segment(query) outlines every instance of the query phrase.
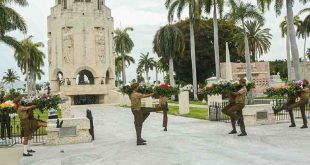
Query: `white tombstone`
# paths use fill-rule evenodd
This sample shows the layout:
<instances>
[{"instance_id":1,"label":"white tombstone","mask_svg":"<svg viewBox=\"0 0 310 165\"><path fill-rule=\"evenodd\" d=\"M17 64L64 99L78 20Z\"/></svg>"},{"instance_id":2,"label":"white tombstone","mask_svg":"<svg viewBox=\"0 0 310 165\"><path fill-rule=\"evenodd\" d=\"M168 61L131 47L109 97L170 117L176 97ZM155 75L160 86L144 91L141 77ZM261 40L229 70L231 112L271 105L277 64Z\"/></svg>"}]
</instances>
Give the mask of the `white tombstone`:
<instances>
[{"instance_id":1,"label":"white tombstone","mask_svg":"<svg viewBox=\"0 0 310 165\"><path fill-rule=\"evenodd\" d=\"M183 115L184 114L188 114L190 112L189 101L189 91L181 91L179 94L179 114Z\"/></svg>"},{"instance_id":2,"label":"white tombstone","mask_svg":"<svg viewBox=\"0 0 310 165\"><path fill-rule=\"evenodd\" d=\"M126 94L122 94L120 98L120 106L131 106L131 102L129 96Z\"/></svg>"}]
</instances>

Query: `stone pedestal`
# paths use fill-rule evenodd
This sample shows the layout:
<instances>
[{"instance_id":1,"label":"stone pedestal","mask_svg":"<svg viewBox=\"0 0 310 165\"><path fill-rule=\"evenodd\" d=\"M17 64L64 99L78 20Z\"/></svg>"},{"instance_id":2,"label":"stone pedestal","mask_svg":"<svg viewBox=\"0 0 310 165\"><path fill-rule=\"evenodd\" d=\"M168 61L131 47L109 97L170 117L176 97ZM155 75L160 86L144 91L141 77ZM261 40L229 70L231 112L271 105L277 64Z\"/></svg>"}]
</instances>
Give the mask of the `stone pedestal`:
<instances>
[{"instance_id":1,"label":"stone pedestal","mask_svg":"<svg viewBox=\"0 0 310 165\"><path fill-rule=\"evenodd\" d=\"M179 98L179 114L183 115L184 114L188 114L190 112L189 101L189 91L182 91L181 93L180 91Z\"/></svg>"},{"instance_id":2,"label":"stone pedestal","mask_svg":"<svg viewBox=\"0 0 310 165\"><path fill-rule=\"evenodd\" d=\"M59 108L61 109L62 114L62 118L71 118L75 117L71 114L71 104L69 100L68 102L62 103L64 104L59 104Z\"/></svg>"},{"instance_id":3,"label":"stone pedestal","mask_svg":"<svg viewBox=\"0 0 310 165\"><path fill-rule=\"evenodd\" d=\"M46 142L47 145L61 145L70 144L85 143L90 143L92 138L89 132L90 127L90 123L88 118L69 118L67 119L63 118L65 119L60 119L60 121L63 120L63 124L62 128L56 128L56 119L49 120L48 123L49 123L47 128L46 129L47 133Z\"/></svg>"},{"instance_id":4,"label":"stone pedestal","mask_svg":"<svg viewBox=\"0 0 310 165\"><path fill-rule=\"evenodd\" d=\"M251 126L264 125L275 124L275 118L274 113L270 104L258 104L256 105L246 105L243 111L244 121L246 126Z\"/></svg>"}]
</instances>

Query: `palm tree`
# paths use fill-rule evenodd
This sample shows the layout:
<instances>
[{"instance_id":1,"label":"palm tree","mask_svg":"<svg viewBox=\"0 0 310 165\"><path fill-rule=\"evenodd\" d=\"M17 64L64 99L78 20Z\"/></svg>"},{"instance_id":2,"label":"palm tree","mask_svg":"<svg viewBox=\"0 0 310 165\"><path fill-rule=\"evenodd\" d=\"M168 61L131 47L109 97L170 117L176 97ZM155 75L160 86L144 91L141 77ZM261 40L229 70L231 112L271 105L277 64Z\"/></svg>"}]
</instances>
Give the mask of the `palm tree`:
<instances>
[{"instance_id":1,"label":"palm tree","mask_svg":"<svg viewBox=\"0 0 310 165\"><path fill-rule=\"evenodd\" d=\"M44 61L45 57L44 53L38 49L45 46L42 42L36 42L36 43L32 41L33 36L31 36L21 41L21 44L23 49L21 50L16 50L14 56L20 69L21 69L22 73L26 75L27 90L30 95L34 94L36 81L37 79L41 79L41 75L45 74L42 70L43 65L44 67Z\"/></svg>"},{"instance_id":2,"label":"palm tree","mask_svg":"<svg viewBox=\"0 0 310 165\"><path fill-rule=\"evenodd\" d=\"M3 82L7 84L10 84L11 85L11 89L13 89L13 84L20 79L20 78L13 69L9 69L7 70L9 71L5 72L5 76L3 76Z\"/></svg>"},{"instance_id":3,"label":"palm tree","mask_svg":"<svg viewBox=\"0 0 310 165\"><path fill-rule=\"evenodd\" d=\"M135 63L135 62L134 58L126 54L122 54L116 58L115 63L117 64L116 67L121 67L120 68L117 68L116 72L117 71L122 72L124 72L127 67L130 67L128 66ZM122 74L125 75L125 73ZM127 62L127 66L126 64ZM118 70L118 69L121 69L119 70ZM124 67L126 68L123 68Z\"/></svg>"},{"instance_id":4,"label":"palm tree","mask_svg":"<svg viewBox=\"0 0 310 165\"><path fill-rule=\"evenodd\" d=\"M121 85L120 84L120 78L122 71L122 67L123 67L122 63L122 59L118 58L116 58L115 63L115 70L116 78L117 86Z\"/></svg>"},{"instance_id":5,"label":"palm tree","mask_svg":"<svg viewBox=\"0 0 310 165\"><path fill-rule=\"evenodd\" d=\"M21 46L19 42L14 38L10 36L6 35L6 33L12 31L16 30L20 30L21 32L26 33L27 32L27 28L24 19L12 8L8 6L14 4L20 6L27 6L28 4L26 0L0 0L0 42L2 42L9 46L10 46L16 49L21 49Z\"/></svg>"},{"instance_id":6,"label":"palm tree","mask_svg":"<svg viewBox=\"0 0 310 165\"><path fill-rule=\"evenodd\" d=\"M291 81L292 80L291 65L291 57L290 40L288 36L287 35L289 32L289 30L287 24L287 17L285 17L285 19L281 22L280 26L282 34L282 37L285 37L286 36L286 43L287 59L288 76L288 81ZM299 17L298 16L294 16L294 25L298 27L301 26L301 21Z\"/></svg>"},{"instance_id":7,"label":"palm tree","mask_svg":"<svg viewBox=\"0 0 310 165\"><path fill-rule=\"evenodd\" d=\"M174 25L167 25L165 26L160 28L157 32L154 38L153 45L153 49L156 54L163 59L169 59L169 68L170 84L171 86L175 86L175 81L173 75L174 75L174 71L173 60L174 58L183 54L185 47L183 34L181 30Z\"/></svg>"},{"instance_id":8,"label":"palm tree","mask_svg":"<svg viewBox=\"0 0 310 165\"><path fill-rule=\"evenodd\" d=\"M213 8L213 17L214 35L214 51L215 55L216 73L216 77L219 81L220 77L220 67L219 50L219 41L218 26L218 22L217 9L219 12L220 16L222 15L224 6L224 0L202 0L204 5L204 8L206 13L210 13L211 11L212 6Z\"/></svg>"},{"instance_id":9,"label":"palm tree","mask_svg":"<svg viewBox=\"0 0 310 165\"><path fill-rule=\"evenodd\" d=\"M155 81L157 85L159 83L158 79L158 75L162 70L163 72L163 65L161 60L156 60L158 61L155 61L154 65L155 63L154 67L155 67L156 80Z\"/></svg>"},{"instance_id":10,"label":"palm tree","mask_svg":"<svg viewBox=\"0 0 310 165\"><path fill-rule=\"evenodd\" d=\"M262 15L257 10L255 6L250 3L245 3L241 1L238 2L240 3L236 3L234 0L230 0L231 8L231 12L227 14L227 17L232 19L233 21L237 22L241 22L242 28L244 35L245 51L246 67L247 69L246 76L249 81L252 81L252 73L250 57L249 43L248 39L248 35L246 30L245 21L248 19L252 20L256 20L260 23L264 23L264 19ZM252 102L253 104L253 99L252 92L249 92L248 96L250 105Z\"/></svg>"},{"instance_id":11,"label":"palm tree","mask_svg":"<svg viewBox=\"0 0 310 165\"><path fill-rule=\"evenodd\" d=\"M201 6L197 1L198 0L166 0L165 5L168 10L168 21L171 23L174 19L174 12L176 12L178 18L180 19L182 13L185 8L188 7L189 12L190 28L190 45L191 51L192 71L193 81L194 93L194 100L198 100L197 92L198 92L197 76L196 67L196 62L195 47L195 43L194 26L195 22L200 18L201 14L200 10Z\"/></svg>"},{"instance_id":12,"label":"palm tree","mask_svg":"<svg viewBox=\"0 0 310 165\"><path fill-rule=\"evenodd\" d=\"M116 29L114 33L115 34L114 38L115 46L115 50L119 57L120 56L125 57L125 54L129 54L132 50L134 46L134 44L131 38L128 33L128 31L133 31L133 28L129 27L126 28L122 30L120 29ZM126 84L125 64L125 60L123 57L122 61L123 67L122 66L123 71L122 72L123 84Z\"/></svg>"},{"instance_id":13,"label":"palm tree","mask_svg":"<svg viewBox=\"0 0 310 165\"><path fill-rule=\"evenodd\" d=\"M138 68L143 68L144 72L145 70L146 76L146 80L148 84L149 82L149 72L151 69L152 71L155 65L155 61L153 57L149 57L149 52L148 52L145 54L141 53L140 59L139 61Z\"/></svg>"},{"instance_id":14,"label":"palm tree","mask_svg":"<svg viewBox=\"0 0 310 165\"><path fill-rule=\"evenodd\" d=\"M248 37L249 43L249 49L252 56L252 61L255 62L260 57L264 54L268 53L270 49L272 36L269 32L270 32L270 28L263 28L264 24L257 21L246 21L245 24L246 32ZM245 48L244 41L244 35L243 31L238 32L234 37L238 47L238 50L237 48L239 55L244 54L244 46Z\"/></svg>"},{"instance_id":15,"label":"palm tree","mask_svg":"<svg viewBox=\"0 0 310 165\"><path fill-rule=\"evenodd\" d=\"M307 37L309 37L310 33L310 14L305 17L304 21L302 21L302 26L298 29L297 30L298 37L302 37L304 40L304 59L306 60L307 53L306 51ZM310 8L307 8L302 10L298 13L301 14L308 12L310 13Z\"/></svg>"},{"instance_id":16,"label":"palm tree","mask_svg":"<svg viewBox=\"0 0 310 165\"><path fill-rule=\"evenodd\" d=\"M302 79L300 64L299 59L299 53L296 38L296 33L294 25L294 19L293 6L295 1L293 0L286 0L284 3L284 0L275 0L275 7L276 15L280 15L284 4L285 2L287 14L287 18L289 34L291 49L293 60L294 67L295 73L295 79L299 80ZM264 12L265 8L270 6L272 0L257 0L257 2L262 11ZM304 4L305 4L308 2L310 2L309 0L300 0L298 1Z\"/></svg>"}]
</instances>

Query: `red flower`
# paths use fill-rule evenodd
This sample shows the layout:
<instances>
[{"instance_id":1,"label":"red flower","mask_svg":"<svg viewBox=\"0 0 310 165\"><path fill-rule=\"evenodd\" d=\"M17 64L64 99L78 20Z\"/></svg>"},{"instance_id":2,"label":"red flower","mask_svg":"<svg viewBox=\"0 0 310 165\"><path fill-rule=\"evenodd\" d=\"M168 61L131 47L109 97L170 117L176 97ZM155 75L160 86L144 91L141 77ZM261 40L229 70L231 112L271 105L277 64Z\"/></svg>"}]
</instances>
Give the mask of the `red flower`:
<instances>
[{"instance_id":1,"label":"red flower","mask_svg":"<svg viewBox=\"0 0 310 165\"><path fill-rule=\"evenodd\" d=\"M171 86L166 84L163 84L159 86L161 88L166 89L173 88Z\"/></svg>"}]
</instances>

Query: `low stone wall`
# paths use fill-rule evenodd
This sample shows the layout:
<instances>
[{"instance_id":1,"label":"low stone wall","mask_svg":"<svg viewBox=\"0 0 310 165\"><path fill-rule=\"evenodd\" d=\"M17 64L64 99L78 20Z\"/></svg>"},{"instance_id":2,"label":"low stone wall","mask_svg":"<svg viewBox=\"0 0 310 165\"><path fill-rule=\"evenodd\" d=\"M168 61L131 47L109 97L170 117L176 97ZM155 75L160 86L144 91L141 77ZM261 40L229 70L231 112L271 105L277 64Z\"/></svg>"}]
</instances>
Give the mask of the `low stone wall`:
<instances>
[{"instance_id":1,"label":"low stone wall","mask_svg":"<svg viewBox=\"0 0 310 165\"><path fill-rule=\"evenodd\" d=\"M70 144L85 143L90 143L92 138L89 132L90 126L90 122L88 118L62 118L64 119L59 119L64 121L63 122L62 128L56 128L56 119L49 120L48 123L49 123L47 128L46 129L47 133L46 142L47 145L59 145Z\"/></svg>"},{"instance_id":2,"label":"low stone wall","mask_svg":"<svg viewBox=\"0 0 310 165\"><path fill-rule=\"evenodd\" d=\"M255 105L246 105L243 111L244 121L246 126L254 126L261 125L276 124L275 119L274 113L270 104L257 104Z\"/></svg>"}]
</instances>

